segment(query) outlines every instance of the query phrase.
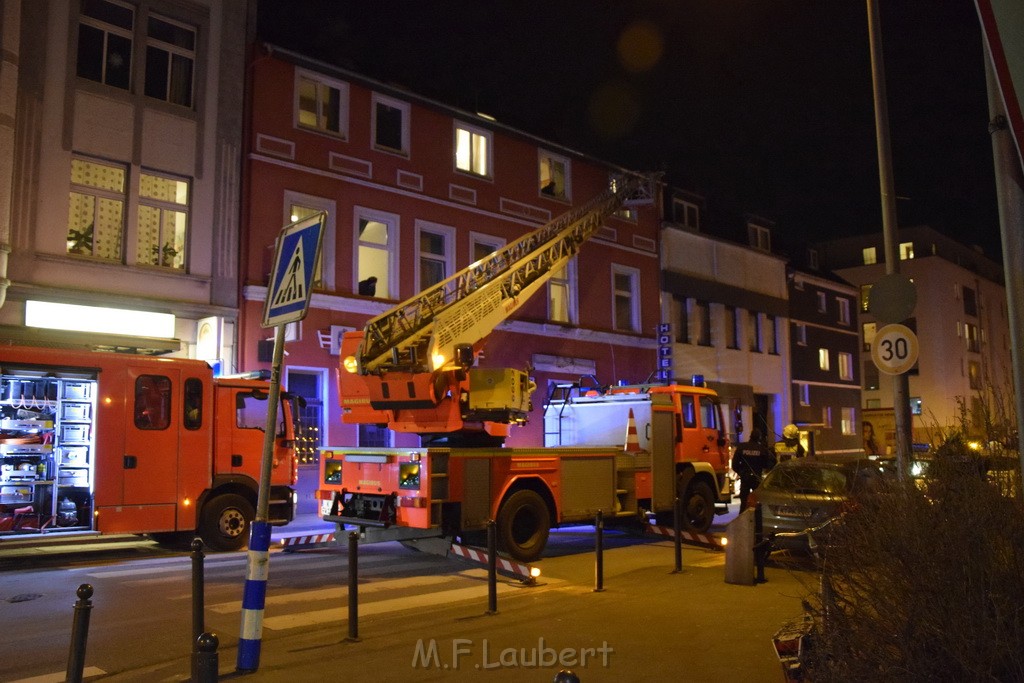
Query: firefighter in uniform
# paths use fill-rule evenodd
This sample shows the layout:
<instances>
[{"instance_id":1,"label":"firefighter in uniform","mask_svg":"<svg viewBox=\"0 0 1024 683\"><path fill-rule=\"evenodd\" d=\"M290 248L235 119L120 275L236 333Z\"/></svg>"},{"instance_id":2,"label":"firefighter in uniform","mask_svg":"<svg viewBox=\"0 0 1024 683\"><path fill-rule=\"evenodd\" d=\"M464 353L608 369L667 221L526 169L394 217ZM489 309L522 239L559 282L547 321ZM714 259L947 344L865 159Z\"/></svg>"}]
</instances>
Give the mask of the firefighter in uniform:
<instances>
[{"instance_id":1,"label":"firefighter in uniform","mask_svg":"<svg viewBox=\"0 0 1024 683\"><path fill-rule=\"evenodd\" d=\"M787 424L783 430L783 439L774 445L775 458L779 463L794 458L802 458L805 454L805 450L799 439L799 430L795 424Z\"/></svg>"},{"instance_id":2,"label":"firefighter in uniform","mask_svg":"<svg viewBox=\"0 0 1024 683\"><path fill-rule=\"evenodd\" d=\"M759 428L752 428L748 442L737 444L732 460L732 469L740 477L740 513L746 509L749 495L760 484L762 476L775 464L770 450L765 444Z\"/></svg>"}]
</instances>

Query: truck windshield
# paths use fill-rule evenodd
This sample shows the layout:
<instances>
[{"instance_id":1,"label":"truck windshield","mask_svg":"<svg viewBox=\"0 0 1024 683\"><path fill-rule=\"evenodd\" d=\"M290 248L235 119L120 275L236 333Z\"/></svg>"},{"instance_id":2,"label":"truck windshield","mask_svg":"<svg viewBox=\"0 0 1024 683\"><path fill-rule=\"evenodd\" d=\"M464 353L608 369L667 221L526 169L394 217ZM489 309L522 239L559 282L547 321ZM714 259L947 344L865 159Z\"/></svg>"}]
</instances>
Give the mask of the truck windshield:
<instances>
[{"instance_id":1,"label":"truck windshield","mask_svg":"<svg viewBox=\"0 0 1024 683\"><path fill-rule=\"evenodd\" d=\"M236 424L239 429L257 429L261 431L265 429L269 402L267 393L257 389L250 391L241 391L236 394ZM276 435L285 436L285 425L289 411L285 411L280 404L277 411L277 426Z\"/></svg>"}]
</instances>

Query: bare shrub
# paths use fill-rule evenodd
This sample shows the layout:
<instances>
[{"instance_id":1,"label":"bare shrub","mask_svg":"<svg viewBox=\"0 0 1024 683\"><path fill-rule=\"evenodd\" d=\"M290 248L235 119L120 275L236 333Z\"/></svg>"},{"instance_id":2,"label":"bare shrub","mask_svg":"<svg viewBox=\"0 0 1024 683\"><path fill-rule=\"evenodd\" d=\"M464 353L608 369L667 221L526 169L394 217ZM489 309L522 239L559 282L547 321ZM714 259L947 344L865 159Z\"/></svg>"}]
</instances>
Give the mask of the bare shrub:
<instances>
[{"instance_id":1,"label":"bare shrub","mask_svg":"<svg viewBox=\"0 0 1024 683\"><path fill-rule=\"evenodd\" d=\"M1024 511L1018 501L991 483L978 466L979 458L955 435L936 449L925 479L895 480L847 514L835 526L822 564L821 593L810 604L815 617L811 647L803 663L812 681L1024 681Z\"/></svg>"}]
</instances>

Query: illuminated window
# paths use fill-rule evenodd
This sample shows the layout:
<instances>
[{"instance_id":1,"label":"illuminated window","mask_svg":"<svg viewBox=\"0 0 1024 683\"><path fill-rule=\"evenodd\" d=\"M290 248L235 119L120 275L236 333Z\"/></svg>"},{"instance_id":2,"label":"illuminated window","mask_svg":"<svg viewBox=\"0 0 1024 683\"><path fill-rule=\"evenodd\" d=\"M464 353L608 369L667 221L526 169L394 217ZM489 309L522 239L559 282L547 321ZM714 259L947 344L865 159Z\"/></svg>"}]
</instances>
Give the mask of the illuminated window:
<instances>
[{"instance_id":1,"label":"illuminated window","mask_svg":"<svg viewBox=\"0 0 1024 683\"><path fill-rule=\"evenodd\" d=\"M542 195L560 199L569 199L571 195L569 186L570 170L570 163L568 159L541 150L539 154L539 190Z\"/></svg>"},{"instance_id":2,"label":"illuminated window","mask_svg":"<svg viewBox=\"0 0 1024 683\"><path fill-rule=\"evenodd\" d=\"M456 123L455 132L455 163L458 170L484 177L492 177L492 132L462 123Z\"/></svg>"},{"instance_id":3,"label":"illuminated window","mask_svg":"<svg viewBox=\"0 0 1024 683\"><path fill-rule=\"evenodd\" d=\"M819 348L819 368L824 371L828 371L830 368L830 357L829 350L825 348Z\"/></svg>"},{"instance_id":4,"label":"illuminated window","mask_svg":"<svg viewBox=\"0 0 1024 683\"><path fill-rule=\"evenodd\" d=\"M870 351L877 329L877 323L872 322L862 324L863 351Z\"/></svg>"},{"instance_id":5,"label":"illuminated window","mask_svg":"<svg viewBox=\"0 0 1024 683\"><path fill-rule=\"evenodd\" d=\"M67 241L67 253L94 257L117 262L122 261L122 242L125 225L125 210L127 169L123 166L110 164L76 157L71 160L71 185Z\"/></svg>"},{"instance_id":6,"label":"illuminated window","mask_svg":"<svg viewBox=\"0 0 1024 683\"><path fill-rule=\"evenodd\" d=\"M375 149L409 155L409 129L410 107L408 103L374 93L372 99L372 137Z\"/></svg>"},{"instance_id":7,"label":"illuminated window","mask_svg":"<svg viewBox=\"0 0 1024 683\"><path fill-rule=\"evenodd\" d=\"M145 95L182 106L191 108L193 103L193 86L196 40L196 28L151 14L148 18L145 75Z\"/></svg>"},{"instance_id":8,"label":"illuminated window","mask_svg":"<svg viewBox=\"0 0 1024 683\"><path fill-rule=\"evenodd\" d=\"M453 251L454 229L446 226L417 222L417 242L419 246L417 266L417 291L425 290L445 280L453 273Z\"/></svg>"},{"instance_id":9,"label":"illuminated window","mask_svg":"<svg viewBox=\"0 0 1024 683\"><path fill-rule=\"evenodd\" d=\"M79 21L77 65L77 76L125 90L130 90L132 48L134 25L134 10L131 5L111 0L85 0L81 3L82 11Z\"/></svg>"},{"instance_id":10,"label":"illuminated window","mask_svg":"<svg viewBox=\"0 0 1024 683\"><path fill-rule=\"evenodd\" d=\"M356 229L356 291L361 295L387 299L397 297L397 269L398 217L394 215L357 208Z\"/></svg>"},{"instance_id":11,"label":"illuminated window","mask_svg":"<svg viewBox=\"0 0 1024 683\"><path fill-rule=\"evenodd\" d=\"M347 137L349 88L347 83L325 78L316 74L299 70L296 76L296 121L299 126L339 136L343 138Z\"/></svg>"},{"instance_id":12,"label":"illuminated window","mask_svg":"<svg viewBox=\"0 0 1024 683\"><path fill-rule=\"evenodd\" d=\"M143 264L185 270L189 217L189 183L182 179L142 172L140 178L137 235L137 262Z\"/></svg>"},{"instance_id":13,"label":"illuminated window","mask_svg":"<svg viewBox=\"0 0 1024 683\"><path fill-rule=\"evenodd\" d=\"M877 252L876 247L867 247L862 250L863 262L864 265L872 265L877 263Z\"/></svg>"},{"instance_id":14,"label":"illuminated window","mask_svg":"<svg viewBox=\"0 0 1024 683\"><path fill-rule=\"evenodd\" d=\"M978 326L972 323L964 323L964 333L967 350L973 352L980 352L980 347L979 330Z\"/></svg>"},{"instance_id":15,"label":"illuminated window","mask_svg":"<svg viewBox=\"0 0 1024 683\"><path fill-rule=\"evenodd\" d=\"M548 293L549 297L548 316L550 321L571 324L576 324L576 261L574 257L562 268L557 271L548 282Z\"/></svg>"},{"instance_id":16,"label":"illuminated window","mask_svg":"<svg viewBox=\"0 0 1024 683\"><path fill-rule=\"evenodd\" d=\"M843 407L841 410L841 431L842 435L848 436L856 434L856 409L851 407Z\"/></svg>"},{"instance_id":17,"label":"illuminated window","mask_svg":"<svg viewBox=\"0 0 1024 683\"><path fill-rule=\"evenodd\" d=\"M842 352L838 352L837 357L839 376L841 380L853 380L853 359L851 353Z\"/></svg>"},{"instance_id":18,"label":"illuminated window","mask_svg":"<svg viewBox=\"0 0 1024 683\"><path fill-rule=\"evenodd\" d=\"M613 314L613 329L621 331L638 332L640 328L639 270L614 264L612 264Z\"/></svg>"},{"instance_id":19,"label":"illuminated window","mask_svg":"<svg viewBox=\"0 0 1024 683\"><path fill-rule=\"evenodd\" d=\"M860 290L860 310L863 312L869 312L870 293L872 285L868 284L866 285L861 285Z\"/></svg>"},{"instance_id":20,"label":"illuminated window","mask_svg":"<svg viewBox=\"0 0 1024 683\"><path fill-rule=\"evenodd\" d=\"M904 242L899 245L900 260L908 260L914 258L914 251L913 242Z\"/></svg>"},{"instance_id":21,"label":"illuminated window","mask_svg":"<svg viewBox=\"0 0 1024 683\"><path fill-rule=\"evenodd\" d=\"M983 386L981 368L979 361L970 360L968 363L968 371L969 385L972 390L981 390Z\"/></svg>"}]
</instances>

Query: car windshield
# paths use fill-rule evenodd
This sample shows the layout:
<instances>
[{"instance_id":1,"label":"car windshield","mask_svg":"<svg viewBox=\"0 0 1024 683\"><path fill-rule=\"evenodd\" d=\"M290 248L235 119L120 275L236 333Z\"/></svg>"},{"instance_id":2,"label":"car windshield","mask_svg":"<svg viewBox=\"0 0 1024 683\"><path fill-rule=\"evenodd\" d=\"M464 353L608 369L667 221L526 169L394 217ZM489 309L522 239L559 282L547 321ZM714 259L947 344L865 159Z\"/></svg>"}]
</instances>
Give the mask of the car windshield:
<instances>
[{"instance_id":1,"label":"car windshield","mask_svg":"<svg viewBox=\"0 0 1024 683\"><path fill-rule=\"evenodd\" d=\"M831 467L799 466L795 467L780 467L772 471L762 484L762 490L810 494L840 495L848 491L850 482L847 473L839 469Z\"/></svg>"}]
</instances>

